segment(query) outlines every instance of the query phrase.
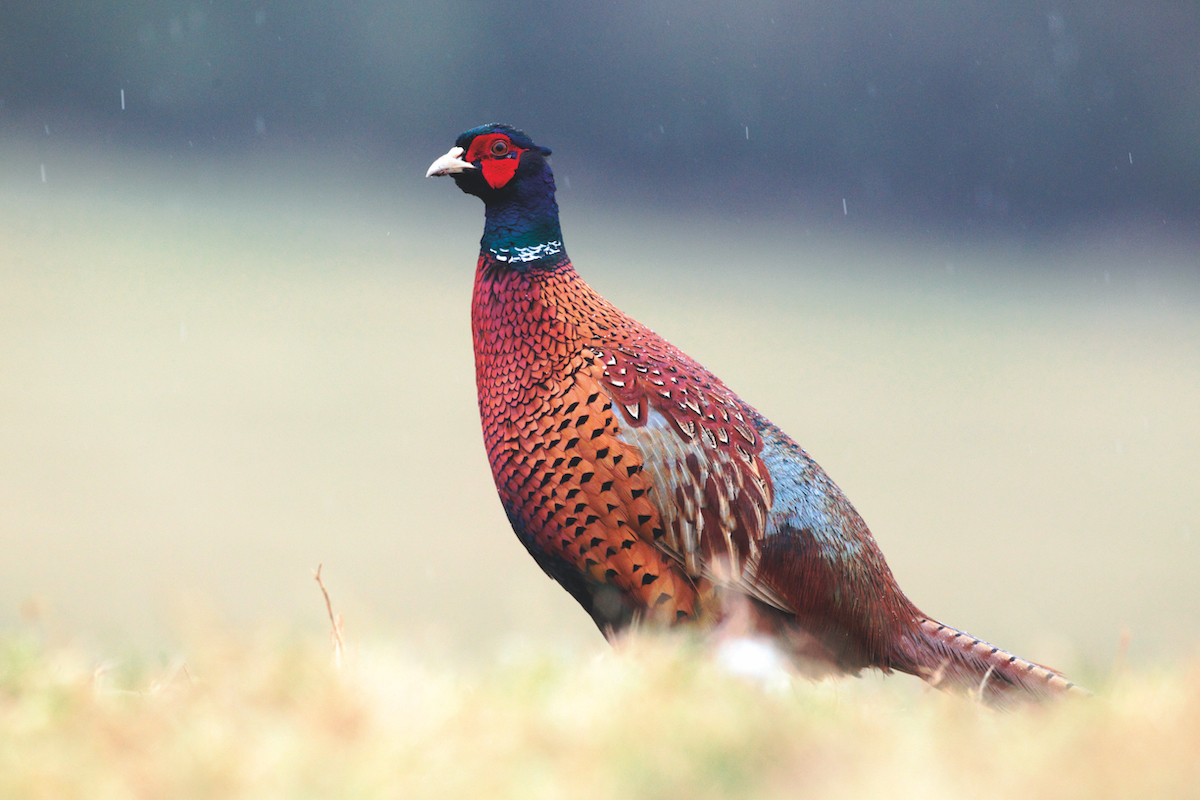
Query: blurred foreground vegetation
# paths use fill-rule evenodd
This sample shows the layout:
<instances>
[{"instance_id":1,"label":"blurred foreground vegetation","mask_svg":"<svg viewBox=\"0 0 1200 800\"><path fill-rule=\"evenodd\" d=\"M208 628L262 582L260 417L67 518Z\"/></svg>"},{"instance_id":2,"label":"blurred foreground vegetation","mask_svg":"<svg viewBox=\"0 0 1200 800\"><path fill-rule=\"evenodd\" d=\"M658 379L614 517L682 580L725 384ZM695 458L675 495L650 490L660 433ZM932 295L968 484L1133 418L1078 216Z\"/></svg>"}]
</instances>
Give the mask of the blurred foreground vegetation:
<instances>
[{"instance_id":1,"label":"blurred foreground vegetation","mask_svg":"<svg viewBox=\"0 0 1200 800\"><path fill-rule=\"evenodd\" d=\"M415 654L379 646L354 645L338 665L326 641L298 638L207 639L181 659L155 666L141 661L97 664L70 646L53 647L10 633L0 640L0 798L575 798L965 797L1096 798L1195 797L1200 790L1200 663L1156 673L1124 674L1098 686L1103 698L999 714L905 678L753 682L731 675L706 651L692 644L637 637L596 659L525 653L474 671L431 666Z\"/></svg>"}]
</instances>

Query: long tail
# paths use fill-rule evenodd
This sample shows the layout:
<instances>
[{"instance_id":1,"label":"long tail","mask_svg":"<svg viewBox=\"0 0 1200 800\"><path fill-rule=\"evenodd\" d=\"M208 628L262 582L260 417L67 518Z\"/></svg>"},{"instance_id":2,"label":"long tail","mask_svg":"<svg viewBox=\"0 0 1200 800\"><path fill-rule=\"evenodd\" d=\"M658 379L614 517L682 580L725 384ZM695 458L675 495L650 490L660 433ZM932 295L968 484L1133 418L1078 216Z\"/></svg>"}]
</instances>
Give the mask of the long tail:
<instances>
[{"instance_id":1,"label":"long tail","mask_svg":"<svg viewBox=\"0 0 1200 800\"><path fill-rule=\"evenodd\" d=\"M1071 694L1089 697L1091 693L1053 670L1014 655L964 632L923 616L918 616L913 633L902 646L902 652L892 666L920 677L936 687L954 689L965 692L995 706L1006 706Z\"/></svg>"}]
</instances>

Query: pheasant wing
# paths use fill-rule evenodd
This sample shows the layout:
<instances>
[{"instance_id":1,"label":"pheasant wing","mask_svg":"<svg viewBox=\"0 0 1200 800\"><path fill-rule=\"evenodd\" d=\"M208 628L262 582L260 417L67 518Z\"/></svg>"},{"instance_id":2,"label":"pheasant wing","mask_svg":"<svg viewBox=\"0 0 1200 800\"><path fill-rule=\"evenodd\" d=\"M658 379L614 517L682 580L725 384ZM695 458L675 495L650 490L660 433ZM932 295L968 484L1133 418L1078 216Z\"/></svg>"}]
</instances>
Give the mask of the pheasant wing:
<instances>
[{"instance_id":1,"label":"pheasant wing","mask_svg":"<svg viewBox=\"0 0 1200 800\"><path fill-rule=\"evenodd\" d=\"M754 413L717 378L647 329L641 338L594 350L598 365L603 367L602 381L625 423L617 437L639 449L655 495L651 498L662 518L661 533L654 542L693 579L703 578L720 587L731 588L787 612L791 610L785 599L757 577L773 490L769 473L761 458L762 442L753 423Z\"/></svg>"}]
</instances>

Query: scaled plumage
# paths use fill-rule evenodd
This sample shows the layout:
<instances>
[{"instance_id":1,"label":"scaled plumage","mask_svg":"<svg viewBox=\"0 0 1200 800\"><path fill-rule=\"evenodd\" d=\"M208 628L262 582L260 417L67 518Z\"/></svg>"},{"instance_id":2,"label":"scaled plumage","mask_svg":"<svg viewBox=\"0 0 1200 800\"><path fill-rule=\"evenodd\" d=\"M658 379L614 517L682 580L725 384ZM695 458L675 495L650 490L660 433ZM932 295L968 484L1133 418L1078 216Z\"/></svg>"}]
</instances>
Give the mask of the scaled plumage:
<instances>
[{"instance_id":1,"label":"scaled plumage","mask_svg":"<svg viewBox=\"0 0 1200 800\"><path fill-rule=\"evenodd\" d=\"M547 150L513 127L493 124L467 131L427 174L452 175L461 189L484 200L486 217L471 306L477 385L484 440L499 496L515 532L539 565L578 601L607 636L638 620L657 625L743 626L749 632L770 635L807 673L856 672L866 667L909 672L938 685L974 691L995 703L1081 690L1056 672L1017 657L924 616L899 589L870 531L841 491L803 449L695 361L609 303L578 276L563 247Z\"/></svg>"}]
</instances>

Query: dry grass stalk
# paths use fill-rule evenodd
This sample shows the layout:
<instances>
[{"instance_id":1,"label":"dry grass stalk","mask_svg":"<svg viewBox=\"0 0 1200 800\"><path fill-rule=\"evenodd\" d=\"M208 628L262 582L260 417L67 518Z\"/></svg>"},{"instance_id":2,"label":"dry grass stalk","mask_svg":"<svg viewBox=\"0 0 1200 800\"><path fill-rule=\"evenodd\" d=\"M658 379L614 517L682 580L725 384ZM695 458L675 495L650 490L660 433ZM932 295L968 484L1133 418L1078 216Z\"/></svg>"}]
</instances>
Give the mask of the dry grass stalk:
<instances>
[{"instance_id":1,"label":"dry grass stalk","mask_svg":"<svg viewBox=\"0 0 1200 800\"><path fill-rule=\"evenodd\" d=\"M321 576L322 563L314 572L314 577L323 595L328 614L332 628L331 636L334 653L333 659L335 668L340 671L344 662L344 655L345 651L342 626L342 616L333 612L330 596L323 583Z\"/></svg>"}]
</instances>

